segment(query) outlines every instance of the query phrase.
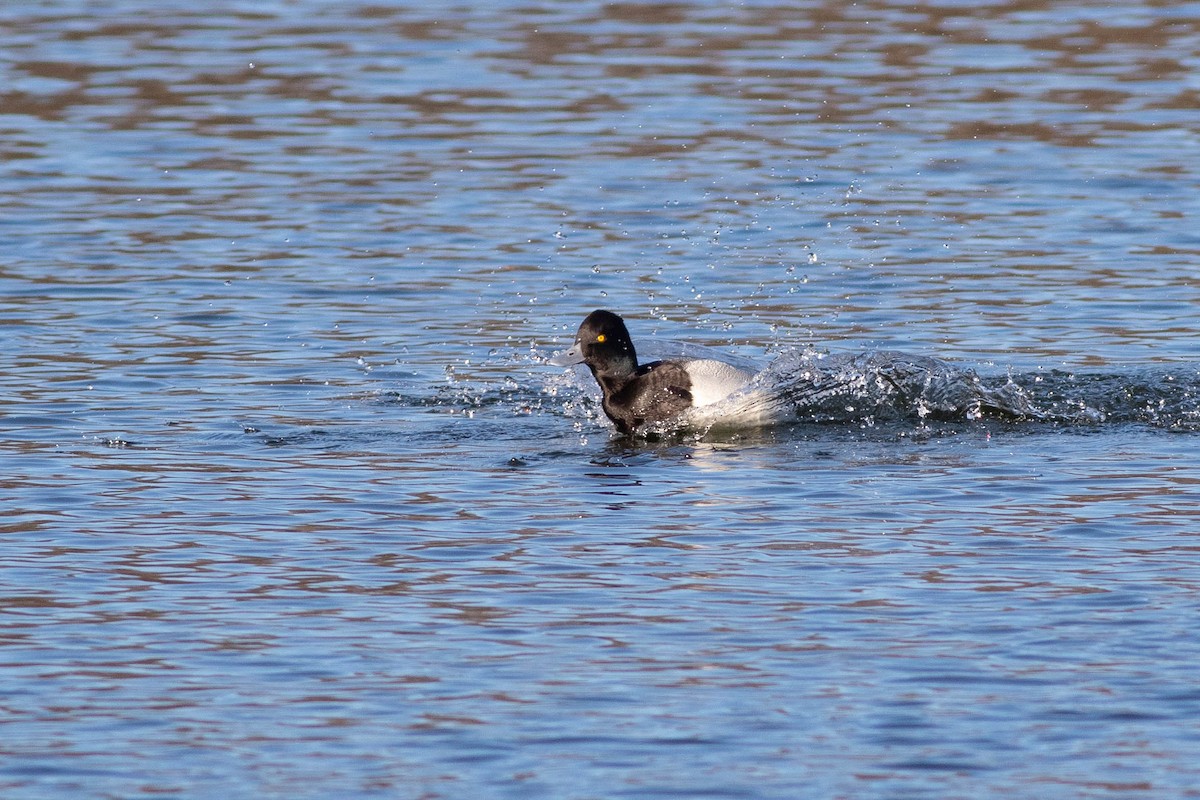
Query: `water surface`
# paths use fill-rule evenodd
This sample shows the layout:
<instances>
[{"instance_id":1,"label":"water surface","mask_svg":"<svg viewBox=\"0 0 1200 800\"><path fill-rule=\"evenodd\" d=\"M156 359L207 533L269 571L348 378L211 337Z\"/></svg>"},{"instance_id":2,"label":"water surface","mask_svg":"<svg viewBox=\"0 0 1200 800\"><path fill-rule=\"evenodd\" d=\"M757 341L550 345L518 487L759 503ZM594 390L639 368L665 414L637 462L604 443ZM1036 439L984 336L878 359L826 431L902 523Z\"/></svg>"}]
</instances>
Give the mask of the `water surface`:
<instances>
[{"instance_id":1,"label":"water surface","mask_svg":"<svg viewBox=\"0 0 1200 800\"><path fill-rule=\"evenodd\" d=\"M1196 3L656 3L347 4L56 0L0 8L0 493L4 506L0 571L0 793L9 798L178 797L1181 798L1200 786L1197 501L1196 409L1200 8ZM543 363L597 307L622 312L648 355L680 339L765 365L780 353L891 350L939 358L997 380L1023 375L1060 414L1052 419L859 420L652 440L614 438L585 376ZM1078 398L1140 412L1071 417ZM1169 376L1176 408L1149 406Z\"/></svg>"}]
</instances>

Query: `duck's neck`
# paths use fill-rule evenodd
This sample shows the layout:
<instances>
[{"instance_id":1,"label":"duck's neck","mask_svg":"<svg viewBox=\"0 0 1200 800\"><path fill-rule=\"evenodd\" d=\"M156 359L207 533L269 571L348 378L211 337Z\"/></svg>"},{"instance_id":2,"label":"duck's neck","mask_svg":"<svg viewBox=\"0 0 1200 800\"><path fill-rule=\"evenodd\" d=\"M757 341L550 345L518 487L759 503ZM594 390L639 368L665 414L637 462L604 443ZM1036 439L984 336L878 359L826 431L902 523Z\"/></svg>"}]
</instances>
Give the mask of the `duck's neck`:
<instances>
[{"instance_id":1,"label":"duck's neck","mask_svg":"<svg viewBox=\"0 0 1200 800\"><path fill-rule=\"evenodd\" d=\"M622 376L607 374L593 373L594 377L601 388L605 397L610 397L618 393L626 387L633 375Z\"/></svg>"},{"instance_id":2,"label":"duck's neck","mask_svg":"<svg viewBox=\"0 0 1200 800\"><path fill-rule=\"evenodd\" d=\"M637 365L634 357L606 363L602 370L593 364L589 364L590 370L607 397L620 392L632 380L637 376Z\"/></svg>"}]
</instances>

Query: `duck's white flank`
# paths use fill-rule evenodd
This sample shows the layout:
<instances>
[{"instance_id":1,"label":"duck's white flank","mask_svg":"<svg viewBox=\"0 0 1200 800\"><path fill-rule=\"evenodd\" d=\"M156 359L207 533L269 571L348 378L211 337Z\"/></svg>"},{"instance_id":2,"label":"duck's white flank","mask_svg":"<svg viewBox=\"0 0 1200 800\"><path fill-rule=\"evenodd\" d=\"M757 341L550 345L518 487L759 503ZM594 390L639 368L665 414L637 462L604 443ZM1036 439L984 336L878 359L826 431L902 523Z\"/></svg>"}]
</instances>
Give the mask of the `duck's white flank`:
<instances>
[{"instance_id":1,"label":"duck's white flank","mask_svg":"<svg viewBox=\"0 0 1200 800\"><path fill-rule=\"evenodd\" d=\"M691 391L693 408L717 403L746 386L753 377L753 373L716 360L702 359L686 361L684 366L692 382Z\"/></svg>"}]
</instances>

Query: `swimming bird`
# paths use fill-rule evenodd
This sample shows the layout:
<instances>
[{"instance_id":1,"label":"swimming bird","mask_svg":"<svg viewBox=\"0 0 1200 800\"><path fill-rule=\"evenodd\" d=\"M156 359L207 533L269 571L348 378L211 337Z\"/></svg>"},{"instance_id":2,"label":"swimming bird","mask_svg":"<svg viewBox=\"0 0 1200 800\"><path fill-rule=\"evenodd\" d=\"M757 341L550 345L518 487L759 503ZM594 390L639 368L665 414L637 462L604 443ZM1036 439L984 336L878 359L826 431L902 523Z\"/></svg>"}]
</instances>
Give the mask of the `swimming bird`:
<instances>
[{"instance_id":1,"label":"swimming bird","mask_svg":"<svg viewBox=\"0 0 1200 800\"><path fill-rule=\"evenodd\" d=\"M670 359L639 365L634 346L627 328L621 317L611 311L597 310L587 316L580 325L573 347L549 360L558 367L584 363L589 369L603 392L602 408L620 433L631 433L648 424L674 420L692 409L716 403L745 387L753 377L753 373L715 359Z\"/></svg>"}]
</instances>

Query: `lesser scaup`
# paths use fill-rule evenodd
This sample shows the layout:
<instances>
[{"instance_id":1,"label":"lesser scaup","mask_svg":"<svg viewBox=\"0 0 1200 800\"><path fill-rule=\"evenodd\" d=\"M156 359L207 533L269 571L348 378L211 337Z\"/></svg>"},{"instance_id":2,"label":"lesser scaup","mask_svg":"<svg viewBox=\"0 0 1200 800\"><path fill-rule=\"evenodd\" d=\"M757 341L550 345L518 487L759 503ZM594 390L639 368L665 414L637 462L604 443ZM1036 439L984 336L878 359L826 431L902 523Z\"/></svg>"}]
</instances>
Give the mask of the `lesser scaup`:
<instances>
[{"instance_id":1,"label":"lesser scaup","mask_svg":"<svg viewBox=\"0 0 1200 800\"><path fill-rule=\"evenodd\" d=\"M721 361L709 359L665 360L639 365L629 333L621 317L609 311L597 310L588 315L580 325L573 347L549 360L557 367L585 363L602 389L604 411L621 433L630 433L645 425L676 419L691 409L719 402L748 384L754 374Z\"/></svg>"}]
</instances>

